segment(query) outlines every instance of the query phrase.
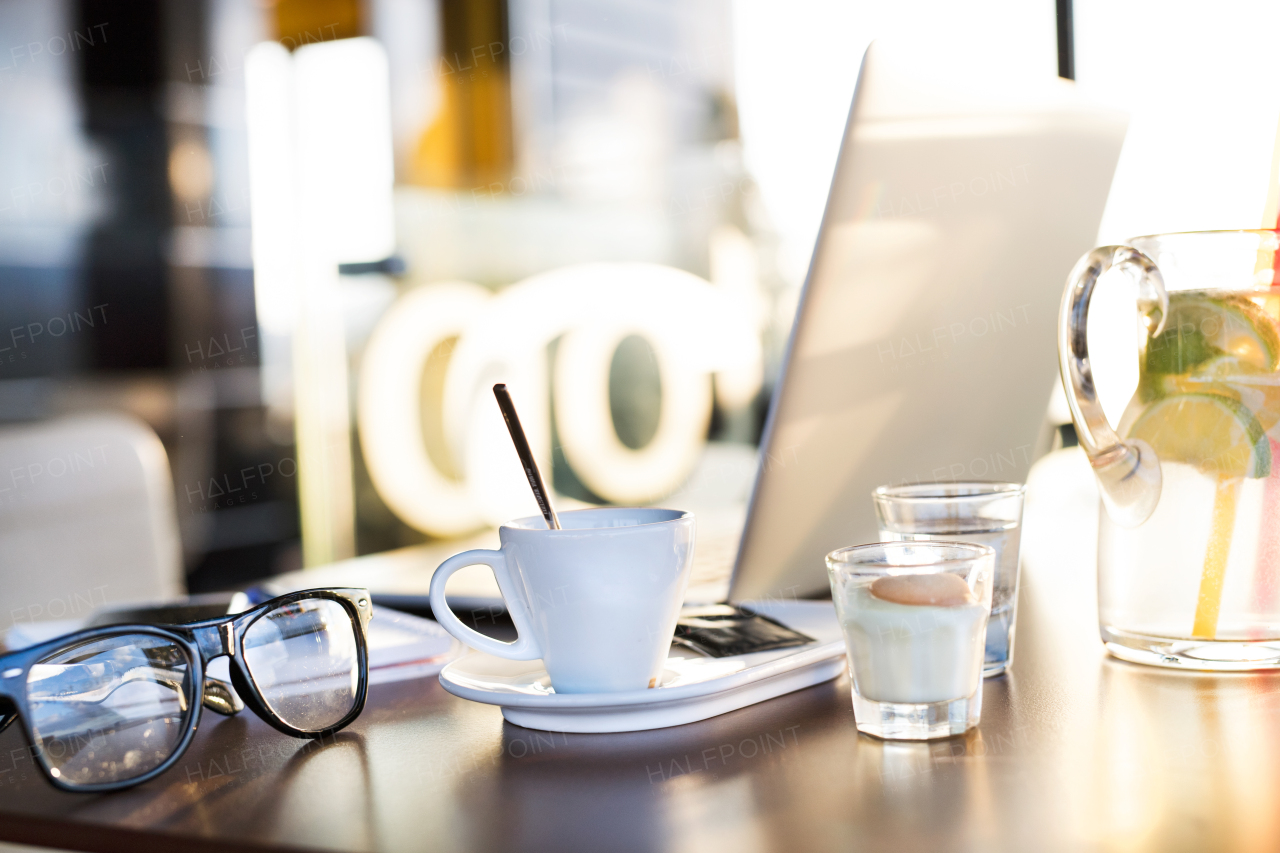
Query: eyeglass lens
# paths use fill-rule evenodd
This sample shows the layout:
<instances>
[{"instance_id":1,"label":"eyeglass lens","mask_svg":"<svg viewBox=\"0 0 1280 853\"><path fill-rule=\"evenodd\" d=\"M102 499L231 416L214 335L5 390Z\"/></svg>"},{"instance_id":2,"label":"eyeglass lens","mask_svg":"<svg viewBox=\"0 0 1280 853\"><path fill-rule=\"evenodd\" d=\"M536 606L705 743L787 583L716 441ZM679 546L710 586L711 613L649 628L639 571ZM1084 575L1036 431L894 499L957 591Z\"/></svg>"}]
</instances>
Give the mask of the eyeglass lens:
<instances>
[{"instance_id":1,"label":"eyeglass lens","mask_svg":"<svg viewBox=\"0 0 1280 853\"><path fill-rule=\"evenodd\" d=\"M289 725L303 731L322 731L339 723L354 708L359 682L358 654L355 624L347 610L336 601L316 598L290 603L269 611L251 624L244 635L244 660L263 699L273 712Z\"/></svg>"},{"instance_id":2,"label":"eyeglass lens","mask_svg":"<svg viewBox=\"0 0 1280 853\"><path fill-rule=\"evenodd\" d=\"M136 778L158 767L174 753L189 724L195 691L188 652L172 641L154 635L136 634L87 641L51 654L29 668L27 694L37 747L52 775L71 785L105 784Z\"/></svg>"}]
</instances>

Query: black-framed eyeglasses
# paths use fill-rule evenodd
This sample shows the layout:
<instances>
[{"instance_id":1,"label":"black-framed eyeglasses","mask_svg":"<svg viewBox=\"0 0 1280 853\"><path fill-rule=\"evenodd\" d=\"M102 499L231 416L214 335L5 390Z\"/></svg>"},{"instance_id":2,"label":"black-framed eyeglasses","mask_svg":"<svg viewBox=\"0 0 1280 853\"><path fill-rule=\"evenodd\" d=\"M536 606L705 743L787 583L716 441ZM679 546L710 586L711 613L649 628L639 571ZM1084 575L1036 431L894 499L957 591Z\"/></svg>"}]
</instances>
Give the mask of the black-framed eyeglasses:
<instances>
[{"instance_id":1,"label":"black-framed eyeglasses","mask_svg":"<svg viewBox=\"0 0 1280 853\"><path fill-rule=\"evenodd\" d=\"M86 630L0 656L0 732L20 717L37 762L56 787L77 792L112 791L144 782L168 770L183 754L198 727L202 706L228 716L247 706L277 730L299 738L320 738L345 727L362 712L368 689L367 625L372 614L370 594L362 589L313 589L277 597L237 614L177 626L117 625ZM206 675L207 663L223 655L229 658L230 685Z\"/></svg>"}]
</instances>

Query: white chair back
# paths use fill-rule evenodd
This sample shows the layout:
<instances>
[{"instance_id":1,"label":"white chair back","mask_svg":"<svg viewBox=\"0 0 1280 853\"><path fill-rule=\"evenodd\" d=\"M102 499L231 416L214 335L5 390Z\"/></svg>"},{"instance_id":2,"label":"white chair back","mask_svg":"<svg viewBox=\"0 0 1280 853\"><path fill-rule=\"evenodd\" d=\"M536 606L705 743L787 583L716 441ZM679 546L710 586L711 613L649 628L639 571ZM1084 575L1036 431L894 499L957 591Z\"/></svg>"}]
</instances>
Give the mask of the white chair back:
<instances>
[{"instance_id":1,"label":"white chair back","mask_svg":"<svg viewBox=\"0 0 1280 853\"><path fill-rule=\"evenodd\" d=\"M172 481L166 452L155 433L138 419L118 413L100 413L0 429L0 633L19 624L53 620L83 619L91 610L104 604L171 598L185 591Z\"/></svg>"}]
</instances>

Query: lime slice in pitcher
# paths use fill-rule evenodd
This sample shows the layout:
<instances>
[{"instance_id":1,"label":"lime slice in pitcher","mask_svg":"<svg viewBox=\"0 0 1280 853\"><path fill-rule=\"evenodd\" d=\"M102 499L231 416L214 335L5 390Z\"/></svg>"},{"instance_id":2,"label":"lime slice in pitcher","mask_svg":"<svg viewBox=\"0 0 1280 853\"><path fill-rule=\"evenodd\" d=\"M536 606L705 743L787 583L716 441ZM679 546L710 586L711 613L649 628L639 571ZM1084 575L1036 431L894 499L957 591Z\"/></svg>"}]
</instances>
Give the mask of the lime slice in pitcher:
<instances>
[{"instance_id":1,"label":"lime slice in pitcher","mask_svg":"<svg viewBox=\"0 0 1280 853\"><path fill-rule=\"evenodd\" d=\"M1171 394L1152 404L1137 418L1128 432L1129 436L1147 441L1163 462L1182 462L1193 466L1205 473L1223 477L1242 477L1259 478L1268 476L1271 465L1270 445L1263 428L1247 406L1236 400L1212 394Z\"/></svg>"},{"instance_id":2,"label":"lime slice in pitcher","mask_svg":"<svg viewBox=\"0 0 1280 853\"><path fill-rule=\"evenodd\" d=\"M1280 367L1280 333L1275 320L1268 313L1246 296L1239 294L1223 294L1209 296L1202 292L1170 293L1169 313L1163 331L1148 344L1145 368L1148 374L1179 374L1191 372L1204 363L1224 354L1235 357L1242 363L1270 372Z\"/></svg>"}]
</instances>

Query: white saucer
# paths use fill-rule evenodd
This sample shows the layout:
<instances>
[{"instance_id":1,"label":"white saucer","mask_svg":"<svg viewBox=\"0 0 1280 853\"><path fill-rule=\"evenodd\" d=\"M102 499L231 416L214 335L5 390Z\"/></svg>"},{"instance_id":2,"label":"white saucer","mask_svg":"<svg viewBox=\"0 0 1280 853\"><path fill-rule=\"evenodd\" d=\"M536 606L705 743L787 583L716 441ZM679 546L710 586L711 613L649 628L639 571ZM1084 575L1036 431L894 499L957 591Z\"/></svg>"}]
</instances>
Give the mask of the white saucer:
<instances>
[{"instance_id":1,"label":"white saucer","mask_svg":"<svg viewBox=\"0 0 1280 853\"><path fill-rule=\"evenodd\" d=\"M527 728L559 732L590 733L648 730L699 721L832 679L845 667L843 636L831 602L773 601L741 604L817 639L817 644L719 659L673 647L660 686L650 690L588 694L555 694L541 661L511 661L475 651L447 665L439 675L441 685L450 693L469 700L501 706L505 720Z\"/></svg>"}]
</instances>

